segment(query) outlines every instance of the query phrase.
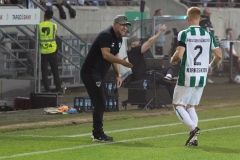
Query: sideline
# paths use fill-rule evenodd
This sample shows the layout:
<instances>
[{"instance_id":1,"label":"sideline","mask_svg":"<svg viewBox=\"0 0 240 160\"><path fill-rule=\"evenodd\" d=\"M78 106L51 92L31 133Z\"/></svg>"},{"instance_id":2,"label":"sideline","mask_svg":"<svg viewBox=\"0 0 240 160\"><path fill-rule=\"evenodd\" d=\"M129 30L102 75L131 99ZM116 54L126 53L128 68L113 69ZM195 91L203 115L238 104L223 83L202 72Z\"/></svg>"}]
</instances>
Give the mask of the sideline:
<instances>
[{"instance_id":1,"label":"sideline","mask_svg":"<svg viewBox=\"0 0 240 160\"><path fill-rule=\"evenodd\" d=\"M143 140L150 139L160 138L174 136L185 134L187 134L190 132L179 132L181 133L166 134L162 135L158 135L154 136L137 138L129 139L122 140L109 143L96 143L87 145L83 145L74 147L62 148L50 150L43 151L31 152L19 154L15 154L7 156L0 156L0 159L4 159L20 157L28 156L33 155L37 155L41 154L57 152L71 150L79 149L84 148L100 146L104 145L120 143L127 142ZM145 129L150 127L154 128L158 126L170 126L182 124L183 123L174 123L170 124L162 125L157 125L146 127L136 128L119 130L119 131L134 130L141 129ZM240 125L236 125L234 126L228 126L215 128L203 130L201 130L201 132L205 132L212 131L221 130L225 129L234 128L240 127ZM236 118L240 118L240 116L230 116L232 117L215 118L198 121L201 122L206 122L219 120ZM109 131L108 133L118 132L115 130L113 131Z\"/></svg>"},{"instance_id":2,"label":"sideline","mask_svg":"<svg viewBox=\"0 0 240 160\"><path fill-rule=\"evenodd\" d=\"M124 129L109 131L105 131L105 133L114 133L130 131L140 130L147 129L163 127L174 126L178 125L182 125L184 123L169 123L171 124L155 125L143 127L133 128ZM55 137L62 138L74 138L78 137L91 136L91 133L87 133L83 134L71 135L55 136L48 136L32 135L21 135L19 136L28 137L49 138L57 138ZM198 121L200 122L206 122L222 120L238 118L240 118L240 116L230 116L230 117L214 118L202 120Z\"/></svg>"}]
</instances>

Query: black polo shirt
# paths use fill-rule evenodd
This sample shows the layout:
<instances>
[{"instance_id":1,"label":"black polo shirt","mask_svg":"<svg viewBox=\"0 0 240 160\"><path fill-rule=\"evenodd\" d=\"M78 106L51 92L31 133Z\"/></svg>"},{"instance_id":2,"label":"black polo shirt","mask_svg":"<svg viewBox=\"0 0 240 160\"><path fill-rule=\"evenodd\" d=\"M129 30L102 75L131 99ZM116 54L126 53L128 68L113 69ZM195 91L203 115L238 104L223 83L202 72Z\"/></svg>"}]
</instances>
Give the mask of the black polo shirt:
<instances>
[{"instance_id":1,"label":"black polo shirt","mask_svg":"<svg viewBox=\"0 0 240 160\"><path fill-rule=\"evenodd\" d=\"M101 48L110 48L110 53L114 55L118 54L119 52L119 50L122 44L122 37L116 37L116 35L112 27L113 26L111 26L106 29L102 31L101 31L92 44L92 45L83 64L82 68L82 72L90 74L96 74L100 76L104 77L107 72L111 66L111 62L108 61L104 59L101 50Z\"/></svg>"},{"instance_id":2,"label":"black polo shirt","mask_svg":"<svg viewBox=\"0 0 240 160\"><path fill-rule=\"evenodd\" d=\"M146 72L146 68L145 57L144 55L149 55L146 52L150 52L149 48L145 53L143 53L145 54L141 53L141 47L143 46L139 45L141 46L133 47L132 47L130 51L127 52L129 62L132 63L133 67L132 68L133 75L132 76L132 81L134 81L144 79Z\"/></svg>"}]
</instances>

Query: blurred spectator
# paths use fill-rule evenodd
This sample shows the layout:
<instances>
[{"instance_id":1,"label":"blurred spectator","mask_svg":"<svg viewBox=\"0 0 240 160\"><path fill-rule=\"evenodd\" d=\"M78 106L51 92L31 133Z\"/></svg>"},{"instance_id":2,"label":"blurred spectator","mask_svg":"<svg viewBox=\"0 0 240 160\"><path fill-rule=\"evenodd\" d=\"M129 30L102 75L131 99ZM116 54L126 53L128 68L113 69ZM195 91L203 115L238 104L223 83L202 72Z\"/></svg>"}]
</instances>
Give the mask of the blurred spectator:
<instances>
[{"instance_id":1,"label":"blurred spectator","mask_svg":"<svg viewBox=\"0 0 240 160\"><path fill-rule=\"evenodd\" d=\"M116 0L116 5L119 6L126 6L130 4L125 1L127 0Z\"/></svg>"},{"instance_id":2,"label":"blurred spectator","mask_svg":"<svg viewBox=\"0 0 240 160\"><path fill-rule=\"evenodd\" d=\"M163 46L165 42L165 36L171 32L172 31L166 31L168 32L164 32L157 40L155 44L155 54L158 55L163 55L164 51L163 53ZM154 22L156 22L156 23L154 27L152 26L149 27L149 30L148 37L150 37L154 35L159 32L161 27L162 27L163 23L162 25L161 22L158 20ZM163 14L162 10L160 9L156 9L158 10L155 10L153 17L156 16L162 16Z\"/></svg>"},{"instance_id":3,"label":"blurred spectator","mask_svg":"<svg viewBox=\"0 0 240 160\"><path fill-rule=\"evenodd\" d=\"M211 13L209 8L205 8L203 11L202 19L199 24L201 27L210 32L214 35L214 29L212 24L210 20L210 17ZM207 78L207 82L210 83L215 83L209 78ZM212 73L213 75L215 71L216 73L216 66Z\"/></svg>"},{"instance_id":4,"label":"blurred spectator","mask_svg":"<svg viewBox=\"0 0 240 160\"><path fill-rule=\"evenodd\" d=\"M155 54L159 55L163 55L163 45L165 41L165 32L163 32L163 33L157 40L155 46L155 52L156 52ZM154 34L158 33L159 32L161 27L163 26L161 25L163 24L159 23L154 27ZM163 13L161 9L157 9L157 11L156 9L153 16L162 16L163 14Z\"/></svg>"},{"instance_id":5,"label":"blurred spectator","mask_svg":"<svg viewBox=\"0 0 240 160\"><path fill-rule=\"evenodd\" d=\"M200 0L191 0L191 6L195 6L202 7L202 2L204 1Z\"/></svg>"},{"instance_id":6,"label":"blurred spectator","mask_svg":"<svg viewBox=\"0 0 240 160\"><path fill-rule=\"evenodd\" d=\"M71 1L57 0L41 0L40 3L44 8L48 10L52 10L52 6L54 5L58 8L60 17L62 19L66 19L66 14L63 8L63 5L67 8L69 12L70 18L75 18L76 14L76 11L71 7L70 2Z\"/></svg>"},{"instance_id":7,"label":"blurred spectator","mask_svg":"<svg viewBox=\"0 0 240 160\"><path fill-rule=\"evenodd\" d=\"M97 3L99 3L99 6L107 6L107 4L106 0L101 0Z\"/></svg>"},{"instance_id":8,"label":"blurred spectator","mask_svg":"<svg viewBox=\"0 0 240 160\"><path fill-rule=\"evenodd\" d=\"M86 6L85 1L86 0L77 0L78 5L82 6Z\"/></svg>"},{"instance_id":9,"label":"blurred spectator","mask_svg":"<svg viewBox=\"0 0 240 160\"><path fill-rule=\"evenodd\" d=\"M99 6L99 2L97 1L86 0L85 3L90 6Z\"/></svg>"},{"instance_id":10,"label":"blurred spectator","mask_svg":"<svg viewBox=\"0 0 240 160\"><path fill-rule=\"evenodd\" d=\"M209 1L207 3L207 7L235 7L236 0L203 0L205 1Z\"/></svg>"},{"instance_id":11,"label":"blurred spectator","mask_svg":"<svg viewBox=\"0 0 240 160\"><path fill-rule=\"evenodd\" d=\"M205 7L217 7L215 6L220 7L222 7L222 4L220 0L207 0L209 1L204 3L208 5L204 6Z\"/></svg>"},{"instance_id":12,"label":"blurred spectator","mask_svg":"<svg viewBox=\"0 0 240 160\"><path fill-rule=\"evenodd\" d=\"M209 2L213 1L211 0L203 0L203 7L207 7Z\"/></svg>"},{"instance_id":13,"label":"blurred spectator","mask_svg":"<svg viewBox=\"0 0 240 160\"><path fill-rule=\"evenodd\" d=\"M108 6L115 6L115 1L113 0L107 0L107 2L106 2Z\"/></svg>"},{"instance_id":14,"label":"blurred spectator","mask_svg":"<svg viewBox=\"0 0 240 160\"><path fill-rule=\"evenodd\" d=\"M236 69L238 71L238 75L240 72L240 54L237 53L234 47L234 44L232 47L233 63L233 65ZM222 41L223 54L224 58L224 59L228 59L229 61L230 57L230 42L228 41ZM226 34L226 40L233 40L233 29L231 28L227 28L225 32Z\"/></svg>"},{"instance_id":15,"label":"blurred spectator","mask_svg":"<svg viewBox=\"0 0 240 160\"><path fill-rule=\"evenodd\" d=\"M237 0L180 0L180 2L188 6L188 7L192 6L205 7L234 7L235 5L235 1Z\"/></svg>"},{"instance_id":16,"label":"blurred spectator","mask_svg":"<svg viewBox=\"0 0 240 160\"><path fill-rule=\"evenodd\" d=\"M18 0L4 0L4 3L7 4L19 4L20 1Z\"/></svg>"},{"instance_id":17,"label":"blurred spectator","mask_svg":"<svg viewBox=\"0 0 240 160\"><path fill-rule=\"evenodd\" d=\"M232 7L230 8L235 7L235 0L220 0L223 2L224 6L228 7Z\"/></svg>"},{"instance_id":18,"label":"blurred spectator","mask_svg":"<svg viewBox=\"0 0 240 160\"><path fill-rule=\"evenodd\" d=\"M26 8L30 9L34 9L35 7L34 3L30 0L26 0Z\"/></svg>"},{"instance_id":19,"label":"blurred spectator","mask_svg":"<svg viewBox=\"0 0 240 160\"><path fill-rule=\"evenodd\" d=\"M110 6L126 6L130 3L125 1L127 0L107 0L107 5ZM130 0L128 0L128 1L129 1Z\"/></svg>"},{"instance_id":20,"label":"blurred spectator","mask_svg":"<svg viewBox=\"0 0 240 160\"><path fill-rule=\"evenodd\" d=\"M138 2L133 1L135 0L94 0L96 1L90 0L77 0L79 5L84 6L125 6L132 5L137 6L139 5Z\"/></svg>"},{"instance_id":21,"label":"blurred spectator","mask_svg":"<svg viewBox=\"0 0 240 160\"><path fill-rule=\"evenodd\" d=\"M53 0L40 0L40 4L46 9L49 10L53 10L52 6L53 4ZM31 7L31 3L33 3L29 0L28 0L30 4L29 7Z\"/></svg>"},{"instance_id":22,"label":"blurred spectator","mask_svg":"<svg viewBox=\"0 0 240 160\"><path fill-rule=\"evenodd\" d=\"M213 36L214 34L214 29L212 24L210 20L211 12L209 8L205 8L203 11L202 20L201 20L199 25L203 28L211 32L212 32Z\"/></svg>"}]
</instances>

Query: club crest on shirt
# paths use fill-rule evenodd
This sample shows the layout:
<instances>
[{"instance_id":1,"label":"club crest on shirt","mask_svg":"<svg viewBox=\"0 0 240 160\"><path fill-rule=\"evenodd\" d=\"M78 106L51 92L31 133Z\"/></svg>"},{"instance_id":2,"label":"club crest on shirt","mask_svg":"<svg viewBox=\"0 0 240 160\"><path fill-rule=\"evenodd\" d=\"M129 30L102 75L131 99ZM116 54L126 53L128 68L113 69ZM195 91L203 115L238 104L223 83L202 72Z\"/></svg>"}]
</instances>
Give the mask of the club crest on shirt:
<instances>
[{"instance_id":1,"label":"club crest on shirt","mask_svg":"<svg viewBox=\"0 0 240 160\"><path fill-rule=\"evenodd\" d=\"M97 81L99 82L96 82L96 86L99 87L101 86L101 81Z\"/></svg>"}]
</instances>

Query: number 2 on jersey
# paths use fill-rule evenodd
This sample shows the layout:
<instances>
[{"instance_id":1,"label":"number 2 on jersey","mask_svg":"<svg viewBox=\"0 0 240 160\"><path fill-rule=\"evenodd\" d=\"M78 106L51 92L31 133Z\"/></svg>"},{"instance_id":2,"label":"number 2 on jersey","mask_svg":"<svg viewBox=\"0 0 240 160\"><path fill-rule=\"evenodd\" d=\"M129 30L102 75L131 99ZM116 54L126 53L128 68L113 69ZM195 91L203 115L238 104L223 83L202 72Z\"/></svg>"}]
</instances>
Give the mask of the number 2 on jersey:
<instances>
[{"instance_id":1,"label":"number 2 on jersey","mask_svg":"<svg viewBox=\"0 0 240 160\"><path fill-rule=\"evenodd\" d=\"M197 58L199 57L202 52L202 46L201 45L197 45L194 49L195 50L199 49L199 51L197 55L195 56L194 61L194 65L201 65L201 62L197 62Z\"/></svg>"}]
</instances>

